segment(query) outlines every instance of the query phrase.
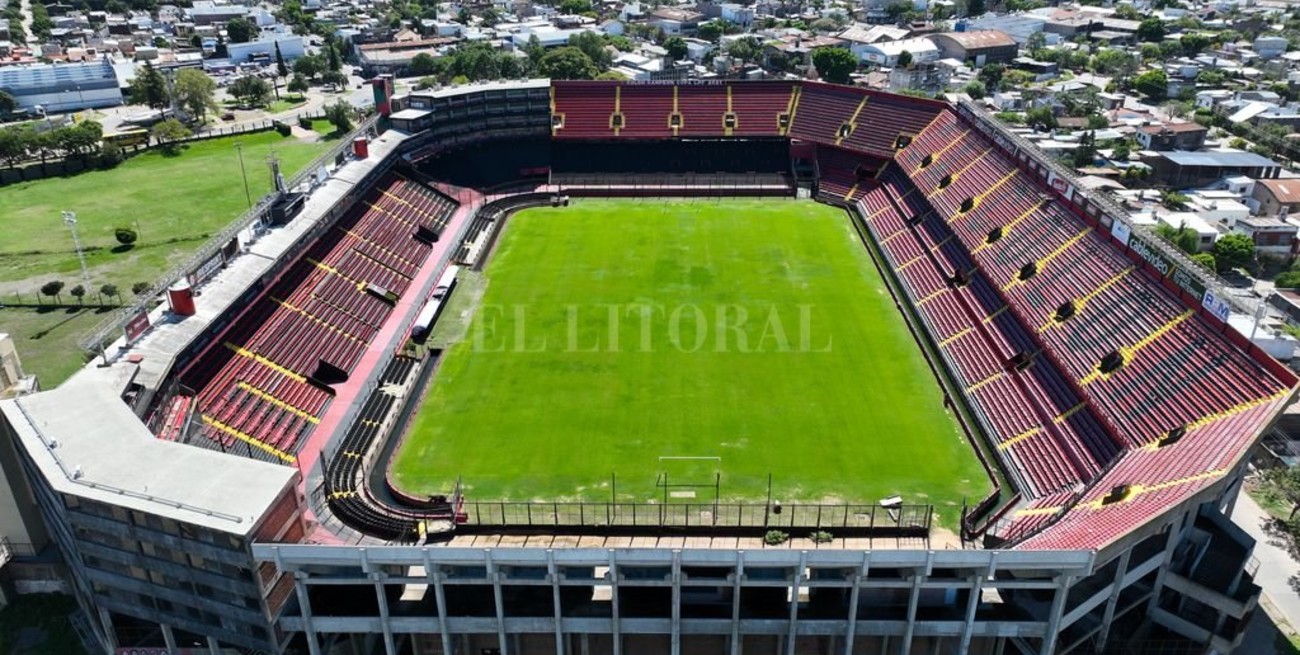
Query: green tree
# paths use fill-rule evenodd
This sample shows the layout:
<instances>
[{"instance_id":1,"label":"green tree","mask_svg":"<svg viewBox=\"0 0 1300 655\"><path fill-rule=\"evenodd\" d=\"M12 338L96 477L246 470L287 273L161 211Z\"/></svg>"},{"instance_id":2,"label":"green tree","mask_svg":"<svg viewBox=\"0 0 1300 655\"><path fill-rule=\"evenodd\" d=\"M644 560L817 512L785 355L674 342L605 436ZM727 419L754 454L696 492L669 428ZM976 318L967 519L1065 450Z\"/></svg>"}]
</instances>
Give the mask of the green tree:
<instances>
[{"instance_id":1,"label":"green tree","mask_svg":"<svg viewBox=\"0 0 1300 655\"><path fill-rule=\"evenodd\" d=\"M1131 155L1131 147L1127 141L1122 141L1113 148L1112 155L1112 159L1119 161L1128 161Z\"/></svg>"},{"instance_id":2,"label":"green tree","mask_svg":"<svg viewBox=\"0 0 1300 655\"><path fill-rule=\"evenodd\" d=\"M264 106L269 102L272 92L269 84L261 78L252 75L248 75L236 79L229 87L229 93L244 104L252 106Z\"/></svg>"},{"instance_id":3,"label":"green tree","mask_svg":"<svg viewBox=\"0 0 1300 655\"><path fill-rule=\"evenodd\" d=\"M1049 107L1035 107L1025 111L1025 121L1027 125L1036 129L1051 130L1057 128L1057 122L1055 116Z\"/></svg>"},{"instance_id":4,"label":"green tree","mask_svg":"<svg viewBox=\"0 0 1300 655\"><path fill-rule=\"evenodd\" d=\"M569 80L593 79L600 71L588 55L578 48L571 46L566 46L549 51L541 61L539 67L541 73L550 79Z\"/></svg>"},{"instance_id":5,"label":"green tree","mask_svg":"<svg viewBox=\"0 0 1300 655\"><path fill-rule=\"evenodd\" d=\"M325 113L326 119L333 125L338 133L346 133L352 129L352 119L354 115L354 111L353 107L341 99L325 107Z\"/></svg>"},{"instance_id":6,"label":"green tree","mask_svg":"<svg viewBox=\"0 0 1300 655\"><path fill-rule=\"evenodd\" d=\"M321 77L322 83L333 87L337 90L342 90L347 84L347 76L340 71L331 70L324 73Z\"/></svg>"},{"instance_id":7,"label":"green tree","mask_svg":"<svg viewBox=\"0 0 1300 655\"><path fill-rule=\"evenodd\" d=\"M259 29L245 17L237 17L226 22L226 32L231 43L245 43L251 41Z\"/></svg>"},{"instance_id":8,"label":"green tree","mask_svg":"<svg viewBox=\"0 0 1300 655\"><path fill-rule=\"evenodd\" d=\"M987 10L984 0L967 0L967 4L966 15L970 17L977 17L985 14Z\"/></svg>"},{"instance_id":9,"label":"green tree","mask_svg":"<svg viewBox=\"0 0 1300 655\"><path fill-rule=\"evenodd\" d=\"M160 145L165 153L175 153L178 141L191 135L191 131L183 124L174 118L170 118L156 124L151 130L151 136Z\"/></svg>"},{"instance_id":10,"label":"green tree","mask_svg":"<svg viewBox=\"0 0 1300 655\"><path fill-rule=\"evenodd\" d=\"M292 65L292 70L295 74L300 75L310 80L323 73L326 67L324 62L320 55L306 55L295 60Z\"/></svg>"},{"instance_id":11,"label":"green tree","mask_svg":"<svg viewBox=\"0 0 1300 655\"><path fill-rule=\"evenodd\" d=\"M1190 256L1191 260L1210 271L1216 271L1216 262L1213 254L1206 252L1198 252Z\"/></svg>"},{"instance_id":12,"label":"green tree","mask_svg":"<svg viewBox=\"0 0 1300 655\"><path fill-rule=\"evenodd\" d=\"M52 280L42 285L39 292L43 295L55 298L56 302L61 302L61 297L60 295L65 286L65 282L58 280Z\"/></svg>"},{"instance_id":13,"label":"green tree","mask_svg":"<svg viewBox=\"0 0 1300 655\"><path fill-rule=\"evenodd\" d=\"M436 58L426 52L421 52L414 56L409 67L409 72L414 75L423 76L433 75L436 72L438 67Z\"/></svg>"},{"instance_id":14,"label":"green tree","mask_svg":"<svg viewBox=\"0 0 1300 655\"><path fill-rule=\"evenodd\" d=\"M977 78L989 89L995 89L999 88L1006 69L1002 64L992 63L994 64L987 64L978 71Z\"/></svg>"},{"instance_id":15,"label":"green tree","mask_svg":"<svg viewBox=\"0 0 1300 655\"><path fill-rule=\"evenodd\" d=\"M963 92L970 96L971 98L976 100L984 98L987 94L987 90L983 82L976 80L972 80L963 87Z\"/></svg>"},{"instance_id":16,"label":"green tree","mask_svg":"<svg viewBox=\"0 0 1300 655\"><path fill-rule=\"evenodd\" d=\"M283 56L278 39L275 43L275 56L277 75L280 78L287 78L289 74L289 69Z\"/></svg>"},{"instance_id":17,"label":"green tree","mask_svg":"<svg viewBox=\"0 0 1300 655\"><path fill-rule=\"evenodd\" d=\"M135 296L140 296L150 290L151 286L148 282L136 282L131 286L131 291Z\"/></svg>"},{"instance_id":18,"label":"green tree","mask_svg":"<svg viewBox=\"0 0 1300 655\"><path fill-rule=\"evenodd\" d=\"M828 47L814 50L812 57L814 66L823 81L834 83L845 84L849 82L852 74L857 68L858 62L857 57L848 49L837 47Z\"/></svg>"},{"instance_id":19,"label":"green tree","mask_svg":"<svg viewBox=\"0 0 1300 655\"><path fill-rule=\"evenodd\" d=\"M88 290L81 284L77 284L69 290L70 295L76 298L79 305L83 304L84 297Z\"/></svg>"},{"instance_id":20,"label":"green tree","mask_svg":"<svg viewBox=\"0 0 1300 655\"><path fill-rule=\"evenodd\" d=\"M598 80L615 81L626 81L628 78L621 73L615 70L610 70L598 74L594 79Z\"/></svg>"},{"instance_id":21,"label":"green tree","mask_svg":"<svg viewBox=\"0 0 1300 655\"><path fill-rule=\"evenodd\" d=\"M1152 100L1162 100L1166 97L1168 85L1168 78L1164 71L1159 69L1155 69L1144 72L1133 79L1135 89Z\"/></svg>"},{"instance_id":22,"label":"green tree","mask_svg":"<svg viewBox=\"0 0 1300 655\"><path fill-rule=\"evenodd\" d=\"M539 64L541 59L545 54L545 48L541 45L540 40L536 34L531 34L525 48L525 52L531 64L535 67Z\"/></svg>"},{"instance_id":23,"label":"green tree","mask_svg":"<svg viewBox=\"0 0 1300 655\"><path fill-rule=\"evenodd\" d=\"M1254 260L1254 243L1250 237L1239 233L1231 233L1222 237L1215 243L1212 251L1220 272L1225 272L1234 269L1247 267Z\"/></svg>"},{"instance_id":24,"label":"green tree","mask_svg":"<svg viewBox=\"0 0 1300 655\"><path fill-rule=\"evenodd\" d=\"M1183 224L1176 228L1165 223L1161 223L1155 228L1155 232L1176 246L1185 253L1194 254L1200 251L1200 238L1199 233Z\"/></svg>"},{"instance_id":25,"label":"green tree","mask_svg":"<svg viewBox=\"0 0 1300 655\"><path fill-rule=\"evenodd\" d=\"M295 73L290 79L287 85L287 90L291 93L304 93L309 90L309 83L306 77L300 74Z\"/></svg>"},{"instance_id":26,"label":"green tree","mask_svg":"<svg viewBox=\"0 0 1300 655\"><path fill-rule=\"evenodd\" d=\"M571 35L568 41L569 46L577 48L582 52L601 70L607 69L612 62L612 56L602 35L595 32L586 31Z\"/></svg>"},{"instance_id":27,"label":"green tree","mask_svg":"<svg viewBox=\"0 0 1300 655\"><path fill-rule=\"evenodd\" d=\"M897 59L897 67L906 69L911 67L913 60L913 55L907 50L901 50Z\"/></svg>"},{"instance_id":28,"label":"green tree","mask_svg":"<svg viewBox=\"0 0 1300 655\"><path fill-rule=\"evenodd\" d=\"M18 103L15 97L7 91L0 89L0 116L7 118L18 109Z\"/></svg>"},{"instance_id":29,"label":"green tree","mask_svg":"<svg viewBox=\"0 0 1300 655\"><path fill-rule=\"evenodd\" d=\"M716 43L723 34L727 33L727 22L720 19L716 19L699 25L697 29L697 36L701 39Z\"/></svg>"},{"instance_id":30,"label":"green tree","mask_svg":"<svg viewBox=\"0 0 1300 655\"><path fill-rule=\"evenodd\" d=\"M1115 8L1114 17L1125 20L1132 20L1141 21L1144 17L1133 5L1120 5Z\"/></svg>"},{"instance_id":31,"label":"green tree","mask_svg":"<svg viewBox=\"0 0 1300 655\"><path fill-rule=\"evenodd\" d=\"M1081 134L1078 144L1073 154L1073 163L1076 168L1088 166L1092 165L1096 159L1096 141L1095 132L1088 131Z\"/></svg>"},{"instance_id":32,"label":"green tree","mask_svg":"<svg viewBox=\"0 0 1300 655\"><path fill-rule=\"evenodd\" d=\"M761 52L761 41L756 37L749 36L733 40L727 47L727 53L731 56L744 62L748 63L756 60Z\"/></svg>"},{"instance_id":33,"label":"green tree","mask_svg":"<svg viewBox=\"0 0 1300 655\"><path fill-rule=\"evenodd\" d=\"M1134 56L1125 51L1112 48L1102 48L1092 58L1092 67L1095 72L1104 75L1112 75L1120 77L1129 77L1139 69L1139 62Z\"/></svg>"},{"instance_id":34,"label":"green tree","mask_svg":"<svg viewBox=\"0 0 1300 655\"><path fill-rule=\"evenodd\" d=\"M1189 33L1181 36L1179 41L1184 54L1188 56L1194 56L1199 54L1211 46L1211 37L1198 33Z\"/></svg>"},{"instance_id":35,"label":"green tree","mask_svg":"<svg viewBox=\"0 0 1300 655\"><path fill-rule=\"evenodd\" d=\"M567 14L576 15L591 12L593 8L590 0L562 0L558 7L559 11L563 14Z\"/></svg>"},{"instance_id":36,"label":"green tree","mask_svg":"<svg viewBox=\"0 0 1300 655\"><path fill-rule=\"evenodd\" d=\"M131 104L140 104L156 109L164 109L170 105L166 82L162 74L154 68L150 62L146 61L145 66L137 71L135 79L131 82L128 88L129 100Z\"/></svg>"},{"instance_id":37,"label":"green tree","mask_svg":"<svg viewBox=\"0 0 1300 655\"><path fill-rule=\"evenodd\" d=\"M199 68L185 68L176 73L173 86L176 102L183 110L196 120L203 121L209 109L215 111L217 106L215 101L216 83Z\"/></svg>"},{"instance_id":38,"label":"green tree","mask_svg":"<svg viewBox=\"0 0 1300 655\"><path fill-rule=\"evenodd\" d=\"M670 59L677 61L685 59L688 53L688 46L682 37L674 36L667 39L663 45Z\"/></svg>"},{"instance_id":39,"label":"green tree","mask_svg":"<svg viewBox=\"0 0 1300 655\"><path fill-rule=\"evenodd\" d=\"M120 227L115 229L115 238L119 244L127 246L133 245L138 239L138 234L134 229L128 228Z\"/></svg>"},{"instance_id":40,"label":"green tree","mask_svg":"<svg viewBox=\"0 0 1300 655\"><path fill-rule=\"evenodd\" d=\"M339 50L334 40L330 39L325 42L326 67L330 71L341 71L342 65Z\"/></svg>"},{"instance_id":41,"label":"green tree","mask_svg":"<svg viewBox=\"0 0 1300 655\"><path fill-rule=\"evenodd\" d=\"M119 297L120 302L119 291L117 286L111 283L105 283L100 287L99 292L102 298L108 298Z\"/></svg>"},{"instance_id":42,"label":"green tree","mask_svg":"<svg viewBox=\"0 0 1300 655\"><path fill-rule=\"evenodd\" d=\"M1163 21L1159 18L1154 16L1142 20L1137 30L1136 35L1140 40L1147 42L1159 42L1164 39L1166 32Z\"/></svg>"}]
</instances>

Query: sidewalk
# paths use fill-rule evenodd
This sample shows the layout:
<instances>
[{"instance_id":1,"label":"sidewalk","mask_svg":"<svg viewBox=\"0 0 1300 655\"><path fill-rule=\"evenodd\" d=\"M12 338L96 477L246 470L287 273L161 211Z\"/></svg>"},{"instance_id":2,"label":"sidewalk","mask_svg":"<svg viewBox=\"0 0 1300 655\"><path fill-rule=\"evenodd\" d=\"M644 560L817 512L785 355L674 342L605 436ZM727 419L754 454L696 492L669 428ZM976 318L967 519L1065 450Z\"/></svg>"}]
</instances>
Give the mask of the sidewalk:
<instances>
[{"instance_id":1,"label":"sidewalk","mask_svg":"<svg viewBox=\"0 0 1300 655\"><path fill-rule=\"evenodd\" d=\"M1233 521L1257 541L1253 555L1260 563L1255 582L1263 588L1260 605L1278 624L1279 629L1286 634L1295 632L1294 626L1300 625L1300 594L1291 588L1289 579L1300 572L1300 566L1283 547L1271 543L1263 528L1269 516L1248 494L1241 492L1233 511Z\"/></svg>"}]
</instances>

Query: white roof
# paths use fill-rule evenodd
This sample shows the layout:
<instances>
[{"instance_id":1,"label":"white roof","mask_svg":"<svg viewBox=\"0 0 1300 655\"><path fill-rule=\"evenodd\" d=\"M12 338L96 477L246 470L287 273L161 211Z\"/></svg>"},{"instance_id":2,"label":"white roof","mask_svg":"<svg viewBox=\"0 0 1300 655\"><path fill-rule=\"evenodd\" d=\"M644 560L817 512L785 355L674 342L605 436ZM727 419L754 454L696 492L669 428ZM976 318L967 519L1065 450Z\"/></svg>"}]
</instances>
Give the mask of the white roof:
<instances>
[{"instance_id":1,"label":"white roof","mask_svg":"<svg viewBox=\"0 0 1300 655\"><path fill-rule=\"evenodd\" d=\"M248 536L267 509L298 477L296 469L224 454L213 450L157 439L110 386L94 376L76 376L58 388L0 402L0 409L54 491L133 509L228 533Z\"/></svg>"},{"instance_id":2,"label":"white roof","mask_svg":"<svg viewBox=\"0 0 1300 655\"><path fill-rule=\"evenodd\" d=\"M938 52L939 48L930 39L923 37L878 43L867 46L865 50L872 50L889 57L895 57L906 51L914 55L924 52Z\"/></svg>"}]
</instances>

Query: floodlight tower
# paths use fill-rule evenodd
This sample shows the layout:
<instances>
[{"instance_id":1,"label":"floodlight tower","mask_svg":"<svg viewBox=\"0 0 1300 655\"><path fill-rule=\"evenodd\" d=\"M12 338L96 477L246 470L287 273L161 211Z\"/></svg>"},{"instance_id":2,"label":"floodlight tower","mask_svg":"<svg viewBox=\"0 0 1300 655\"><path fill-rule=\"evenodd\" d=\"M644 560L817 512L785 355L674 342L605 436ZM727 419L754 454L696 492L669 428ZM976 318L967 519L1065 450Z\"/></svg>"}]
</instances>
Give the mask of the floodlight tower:
<instances>
[{"instance_id":1,"label":"floodlight tower","mask_svg":"<svg viewBox=\"0 0 1300 655\"><path fill-rule=\"evenodd\" d=\"M90 279L83 249L79 237L76 226L77 221L75 212L69 211L63 211L61 214L63 222L69 227L74 242L74 246L79 260L84 286L89 291Z\"/></svg>"}]
</instances>

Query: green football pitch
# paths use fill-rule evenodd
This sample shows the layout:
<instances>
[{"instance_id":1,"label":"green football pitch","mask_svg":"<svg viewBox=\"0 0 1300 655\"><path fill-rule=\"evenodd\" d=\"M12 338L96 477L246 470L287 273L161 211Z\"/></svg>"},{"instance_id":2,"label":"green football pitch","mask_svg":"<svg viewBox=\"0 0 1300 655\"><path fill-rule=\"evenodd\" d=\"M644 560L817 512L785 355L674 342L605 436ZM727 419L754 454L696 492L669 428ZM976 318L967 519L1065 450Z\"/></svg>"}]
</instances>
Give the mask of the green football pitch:
<instances>
[{"instance_id":1,"label":"green football pitch","mask_svg":"<svg viewBox=\"0 0 1300 655\"><path fill-rule=\"evenodd\" d=\"M806 201L784 200L578 200L569 207L525 210L511 217L486 273L485 289L458 341L449 348L392 467L397 485L412 493L444 493L459 476L473 500L610 500L639 501L662 499L664 478L672 487L673 497L712 501L717 480L723 500L762 500L771 474L773 495L782 501L871 502L897 494L910 503L933 503L947 521L964 496L974 500L986 494L991 484L953 418L943 408L941 391L844 211ZM462 301L443 316L455 323L469 310Z\"/></svg>"}]
</instances>

